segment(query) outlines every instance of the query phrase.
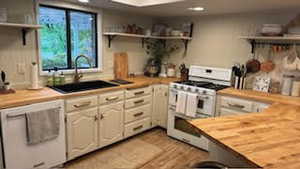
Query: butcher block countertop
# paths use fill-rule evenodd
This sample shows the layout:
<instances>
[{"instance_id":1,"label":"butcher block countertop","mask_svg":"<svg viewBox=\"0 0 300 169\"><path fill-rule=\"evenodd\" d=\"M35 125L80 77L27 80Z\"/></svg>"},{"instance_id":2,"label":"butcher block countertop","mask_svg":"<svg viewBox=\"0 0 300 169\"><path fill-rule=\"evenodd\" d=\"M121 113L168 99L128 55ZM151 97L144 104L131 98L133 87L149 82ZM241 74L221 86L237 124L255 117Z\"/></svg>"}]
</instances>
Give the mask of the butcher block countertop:
<instances>
[{"instance_id":1,"label":"butcher block countertop","mask_svg":"<svg viewBox=\"0 0 300 169\"><path fill-rule=\"evenodd\" d=\"M277 95L245 90L238 90L230 88L218 92L220 95L233 96L265 102L269 102L273 104L261 113L254 113L242 115L220 117L190 121L190 123L211 140L227 150L250 163L266 169L296 169L300 168L300 98Z\"/></svg>"},{"instance_id":2,"label":"butcher block countertop","mask_svg":"<svg viewBox=\"0 0 300 169\"><path fill-rule=\"evenodd\" d=\"M0 109L9 108L26 105L30 104L59 99L65 99L74 97L79 96L83 96L95 94L99 94L105 92L114 91L124 89L130 89L135 88L144 87L148 85L159 84L168 84L171 82L177 81L180 79L176 78L153 78L142 76L136 76L138 77L124 79L135 83L125 85L121 85L117 87L113 87L101 89L91 90L85 91L66 94L63 94L56 91L52 89L46 87L40 90L16 90L16 93L3 95L0 95Z\"/></svg>"}]
</instances>

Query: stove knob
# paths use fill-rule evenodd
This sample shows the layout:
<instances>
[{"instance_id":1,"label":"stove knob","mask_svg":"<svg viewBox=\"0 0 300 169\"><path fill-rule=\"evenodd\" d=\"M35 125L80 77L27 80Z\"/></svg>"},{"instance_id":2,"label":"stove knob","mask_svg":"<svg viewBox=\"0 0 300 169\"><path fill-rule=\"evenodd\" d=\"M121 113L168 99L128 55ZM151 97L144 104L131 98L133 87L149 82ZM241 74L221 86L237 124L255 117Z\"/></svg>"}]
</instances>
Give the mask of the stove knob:
<instances>
[{"instance_id":1,"label":"stove knob","mask_svg":"<svg viewBox=\"0 0 300 169\"><path fill-rule=\"evenodd\" d=\"M199 89L195 89L195 92L199 92Z\"/></svg>"},{"instance_id":2,"label":"stove knob","mask_svg":"<svg viewBox=\"0 0 300 169\"><path fill-rule=\"evenodd\" d=\"M179 88L183 90L185 88L182 86Z\"/></svg>"},{"instance_id":3,"label":"stove knob","mask_svg":"<svg viewBox=\"0 0 300 169\"><path fill-rule=\"evenodd\" d=\"M187 91L191 91L191 88L189 87L188 86Z\"/></svg>"},{"instance_id":4,"label":"stove knob","mask_svg":"<svg viewBox=\"0 0 300 169\"><path fill-rule=\"evenodd\" d=\"M203 91L202 94L207 94L207 91Z\"/></svg>"},{"instance_id":5,"label":"stove knob","mask_svg":"<svg viewBox=\"0 0 300 169\"><path fill-rule=\"evenodd\" d=\"M174 85L175 90L177 87L177 85Z\"/></svg>"}]
</instances>

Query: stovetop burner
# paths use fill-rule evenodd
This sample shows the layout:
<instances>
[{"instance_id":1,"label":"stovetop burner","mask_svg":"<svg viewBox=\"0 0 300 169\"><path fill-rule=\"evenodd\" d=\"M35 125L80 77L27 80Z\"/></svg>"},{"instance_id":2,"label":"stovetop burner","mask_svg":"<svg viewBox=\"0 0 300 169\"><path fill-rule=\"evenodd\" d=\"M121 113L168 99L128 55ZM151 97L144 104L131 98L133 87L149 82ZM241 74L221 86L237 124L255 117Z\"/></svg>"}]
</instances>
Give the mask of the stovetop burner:
<instances>
[{"instance_id":1,"label":"stovetop burner","mask_svg":"<svg viewBox=\"0 0 300 169\"><path fill-rule=\"evenodd\" d=\"M175 82L175 83L191 86L200 87L208 89L216 90L216 91L224 89L229 87L229 86L217 84L211 83L213 82L201 81L184 81L182 82Z\"/></svg>"},{"instance_id":2,"label":"stovetop burner","mask_svg":"<svg viewBox=\"0 0 300 169\"><path fill-rule=\"evenodd\" d=\"M209 84L202 87L209 89L216 90L216 91L224 89L230 87L225 85L216 84L210 83L212 84Z\"/></svg>"},{"instance_id":3,"label":"stovetop burner","mask_svg":"<svg viewBox=\"0 0 300 169\"><path fill-rule=\"evenodd\" d=\"M201 87L212 84L214 83L202 81L192 81L188 80L190 81L176 82L176 83L190 86Z\"/></svg>"}]
</instances>

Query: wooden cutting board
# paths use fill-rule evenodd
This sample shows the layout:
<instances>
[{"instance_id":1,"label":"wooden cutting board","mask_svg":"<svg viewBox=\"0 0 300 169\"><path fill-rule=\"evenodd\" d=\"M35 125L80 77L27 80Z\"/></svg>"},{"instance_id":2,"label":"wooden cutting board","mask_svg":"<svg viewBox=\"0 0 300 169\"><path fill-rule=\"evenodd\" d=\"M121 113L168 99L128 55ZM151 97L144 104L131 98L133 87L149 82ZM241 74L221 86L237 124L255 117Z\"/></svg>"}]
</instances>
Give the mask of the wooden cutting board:
<instances>
[{"instance_id":1,"label":"wooden cutting board","mask_svg":"<svg viewBox=\"0 0 300 169\"><path fill-rule=\"evenodd\" d=\"M121 52L123 53L115 53L114 56L114 69L115 79L123 79L128 78L128 56L126 52Z\"/></svg>"}]
</instances>

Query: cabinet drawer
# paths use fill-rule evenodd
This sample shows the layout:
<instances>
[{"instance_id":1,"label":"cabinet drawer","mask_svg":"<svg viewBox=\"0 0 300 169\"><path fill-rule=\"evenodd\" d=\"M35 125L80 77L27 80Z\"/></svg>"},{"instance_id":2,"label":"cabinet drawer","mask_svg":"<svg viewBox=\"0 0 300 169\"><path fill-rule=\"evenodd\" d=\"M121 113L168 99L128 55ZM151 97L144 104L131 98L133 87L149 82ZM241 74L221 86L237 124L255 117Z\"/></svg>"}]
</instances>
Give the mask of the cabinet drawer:
<instances>
[{"instance_id":1,"label":"cabinet drawer","mask_svg":"<svg viewBox=\"0 0 300 169\"><path fill-rule=\"evenodd\" d=\"M150 86L147 87L135 89L132 89L126 90L125 94L126 96L126 98L132 98L142 96L148 95L152 93L152 87Z\"/></svg>"},{"instance_id":2,"label":"cabinet drawer","mask_svg":"<svg viewBox=\"0 0 300 169\"><path fill-rule=\"evenodd\" d=\"M150 117L151 111L151 105L149 104L136 108L130 109L125 111L125 123L127 123L135 121L146 117Z\"/></svg>"},{"instance_id":3,"label":"cabinet drawer","mask_svg":"<svg viewBox=\"0 0 300 169\"><path fill-rule=\"evenodd\" d=\"M246 112L243 113L243 112L236 110L229 109L225 108L220 108L220 116L225 116L234 115L238 115L245 114Z\"/></svg>"},{"instance_id":4,"label":"cabinet drawer","mask_svg":"<svg viewBox=\"0 0 300 169\"><path fill-rule=\"evenodd\" d=\"M136 122L135 122L125 125L125 130L124 135L125 137L129 137L144 131L150 128L151 126L151 122L150 118L147 118L140 120Z\"/></svg>"},{"instance_id":5,"label":"cabinet drawer","mask_svg":"<svg viewBox=\"0 0 300 169\"><path fill-rule=\"evenodd\" d=\"M99 104L106 104L118 102L124 100L124 91L118 91L116 92L105 93L100 95L99 96Z\"/></svg>"},{"instance_id":6,"label":"cabinet drawer","mask_svg":"<svg viewBox=\"0 0 300 169\"><path fill-rule=\"evenodd\" d=\"M76 110L84 109L90 107L98 105L98 97L96 96L90 96L86 97L81 97L79 98L66 100L66 111L68 112Z\"/></svg>"},{"instance_id":7,"label":"cabinet drawer","mask_svg":"<svg viewBox=\"0 0 300 169\"><path fill-rule=\"evenodd\" d=\"M133 98L135 99L126 100L125 104L125 108L127 109L136 107L147 104L150 104L152 100L152 97L150 96L143 96L145 97Z\"/></svg>"},{"instance_id":8,"label":"cabinet drawer","mask_svg":"<svg viewBox=\"0 0 300 169\"><path fill-rule=\"evenodd\" d=\"M221 97L221 105L222 107L226 107L232 109L245 111L250 112L252 112L253 104L253 102L245 100L229 97Z\"/></svg>"}]
</instances>

